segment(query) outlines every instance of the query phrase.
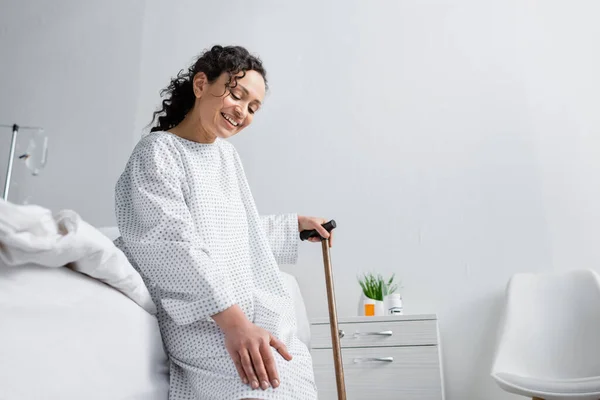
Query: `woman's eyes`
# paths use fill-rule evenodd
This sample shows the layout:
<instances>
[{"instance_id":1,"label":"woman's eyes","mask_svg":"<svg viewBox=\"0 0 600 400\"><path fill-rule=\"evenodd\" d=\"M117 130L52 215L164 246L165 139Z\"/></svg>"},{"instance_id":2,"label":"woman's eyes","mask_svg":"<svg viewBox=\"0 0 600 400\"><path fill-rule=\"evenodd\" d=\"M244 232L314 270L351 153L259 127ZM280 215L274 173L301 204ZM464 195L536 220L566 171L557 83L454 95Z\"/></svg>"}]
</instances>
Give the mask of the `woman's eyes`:
<instances>
[{"instance_id":1,"label":"woman's eyes","mask_svg":"<svg viewBox=\"0 0 600 400\"><path fill-rule=\"evenodd\" d=\"M231 97L237 101L241 100L241 95L238 93L234 92L230 92ZM251 114L252 114L256 113L257 109L251 108L249 107L248 109Z\"/></svg>"}]
</instances>

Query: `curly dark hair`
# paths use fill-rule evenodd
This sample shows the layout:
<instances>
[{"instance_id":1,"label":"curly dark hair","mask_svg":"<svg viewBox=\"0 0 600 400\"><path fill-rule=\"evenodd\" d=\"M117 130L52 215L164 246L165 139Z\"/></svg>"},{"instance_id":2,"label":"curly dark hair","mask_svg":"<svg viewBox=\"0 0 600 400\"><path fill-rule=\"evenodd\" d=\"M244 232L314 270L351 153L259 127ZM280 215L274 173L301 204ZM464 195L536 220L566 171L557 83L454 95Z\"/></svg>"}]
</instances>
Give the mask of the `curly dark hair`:
<instances>
[{"instance_id":1,"label":"curly dark hair","mask_svg":"<svg viewBox=\"0 0 600 400\"><path fill-rule=\"evenodd\" d=\"M229 73L229 78L225 85L224 95L229 90L237 85L237 80L243 78L248 70L253 70L261 74L267 87L266 71L259 58L250 54L243 46L225 46L215 45L209 50L204 51L193 64L186 70L181 70L176 77L172 79L169 85L159 93L163 97L162 108L154 112L150 125L154 124L150 131L165 131L178 125L192 108L196 99L193 90L193 78L198 73L203 71L206 75L209 83L213 83L224 72ZM241 72L242 76L236 76Z\"/></svg>"}]
</instances>

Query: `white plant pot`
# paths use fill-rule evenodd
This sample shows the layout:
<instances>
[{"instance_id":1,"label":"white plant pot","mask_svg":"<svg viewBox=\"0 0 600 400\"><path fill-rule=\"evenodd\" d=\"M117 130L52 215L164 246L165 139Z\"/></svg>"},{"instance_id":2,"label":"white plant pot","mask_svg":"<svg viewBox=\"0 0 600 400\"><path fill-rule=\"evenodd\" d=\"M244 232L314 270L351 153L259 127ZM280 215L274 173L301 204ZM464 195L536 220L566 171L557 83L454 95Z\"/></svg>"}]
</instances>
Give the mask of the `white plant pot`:
<instances>
[{"instance_id":1,"label":"white plant pot","mask_svg":"<svg viewBox=\"0 0 600 400\"><path fill-rule=\"evenodd\" d=\"M375 301L375 316L384 316L386 315L385 312L384 302L382 301Z\"/></svg>"},{"instance_id":2,"label":"white plant pot","mask_svg":"<svg viewBox=\"0 0 600 400\"><path fill-rule=\"evenodd\" d=\"M385 306L383 301L374 300L366 297L362 291L358 303L358 311L357 316L365 316L365 304L374 304L375 316L382 316L386 315L385 312Z\"/></svg>"},{"instance_id":3,"label":"white plant pot","mask_svg":"<svg viewBox=\"0 0 600 400\"><path fill-rule=\"evenodd\" d=\"M359 297L357 305L357 315L360 316L365 316L364 307L364 301L367 299L363 292L361 290Z\"/></svg>"}]
</instances>

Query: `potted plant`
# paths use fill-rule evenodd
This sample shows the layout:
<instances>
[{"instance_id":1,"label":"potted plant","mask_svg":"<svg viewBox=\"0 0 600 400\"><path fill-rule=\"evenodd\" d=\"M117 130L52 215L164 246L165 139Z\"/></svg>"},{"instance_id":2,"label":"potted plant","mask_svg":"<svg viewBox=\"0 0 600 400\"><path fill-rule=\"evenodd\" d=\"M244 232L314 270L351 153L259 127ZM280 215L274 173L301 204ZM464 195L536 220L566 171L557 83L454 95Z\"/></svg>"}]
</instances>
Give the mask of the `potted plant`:
<instances>
[{"instance_id":1,"label":"potted plant","mask_svg":"<svg viewBox=\"0 0 600 400\"><path fill-rule=\"evenodd\" d=\"M372 273L365 273L362 278L358 278L359 285L361 286L362 290L361 298L359 302L359 315L368 315L381 316L386 315L385 311L384 302L386 296L393 293L398 289L398 285L394 283L395 273L387 280L384 279L381 274L376 275Z\"/></svg>"}]
</instances>

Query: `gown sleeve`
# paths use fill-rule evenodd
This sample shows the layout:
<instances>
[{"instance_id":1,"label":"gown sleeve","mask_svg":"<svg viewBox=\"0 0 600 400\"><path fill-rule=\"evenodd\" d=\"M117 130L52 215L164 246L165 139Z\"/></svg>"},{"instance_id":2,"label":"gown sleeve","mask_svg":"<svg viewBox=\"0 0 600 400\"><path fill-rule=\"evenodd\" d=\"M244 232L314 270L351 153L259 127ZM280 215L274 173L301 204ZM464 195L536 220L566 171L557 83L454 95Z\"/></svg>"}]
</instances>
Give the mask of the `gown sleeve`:
<instances>
[{"instance_id":1,"label":"gown sleeve","mask_svg":"<svg viewBox=\"0 0 600 400\"><path fill-rule=\"evenodd\" d=\"M184 196L187 186L182 157L172 144L154 141L143 145L139 144L117 186L116 195L117 220L123 240L131 255L158 295L163 308L176 324L183 325L205 319L234 305L235 299L224 270L211 260L210 251L198 234Z\"/></svg>"},{"instance_id":2,"label":"gown sleeve","mask_svg":"<svg viewBox=\"0 0 600 400\"><path fill-rule=\"evenodd\" d=\"M296 264L298 255L299 232L298 231L298 217L296 213L273 215L261 215L262 226L268 239L272 251L278 264Z\"/></svg>"}]
</instances>

